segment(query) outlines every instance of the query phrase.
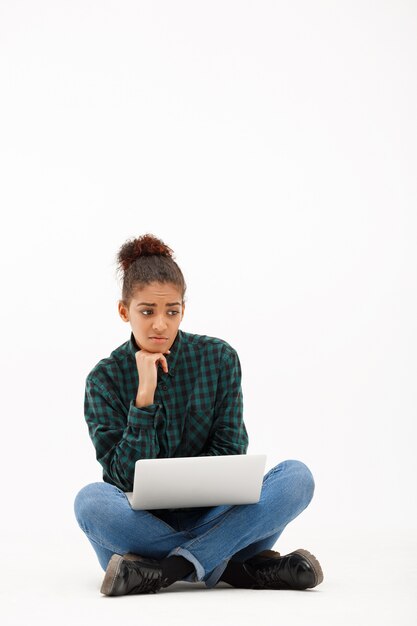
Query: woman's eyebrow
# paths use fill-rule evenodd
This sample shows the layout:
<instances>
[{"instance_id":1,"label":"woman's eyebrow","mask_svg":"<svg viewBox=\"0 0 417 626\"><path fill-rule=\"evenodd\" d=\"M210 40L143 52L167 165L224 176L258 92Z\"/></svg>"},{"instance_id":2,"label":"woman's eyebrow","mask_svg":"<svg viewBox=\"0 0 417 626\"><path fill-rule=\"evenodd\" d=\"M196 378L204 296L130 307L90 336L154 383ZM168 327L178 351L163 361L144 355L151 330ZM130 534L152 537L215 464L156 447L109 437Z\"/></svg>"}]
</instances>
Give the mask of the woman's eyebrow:
<instances>
[{"instance_id":1,"label":"woman's eyebrow","mask_svg":"<svg viewBox=\"0 0 417 626\"><path fill-rule=\"evenodd\" d=\"M151 306L157 306L156 303L151 303L141 302L136 305L138 306L142 305ZM180 302L174 302L172 303L167 303L166 306L182 305L181 304Z\"/></svg>"}]
</instances>

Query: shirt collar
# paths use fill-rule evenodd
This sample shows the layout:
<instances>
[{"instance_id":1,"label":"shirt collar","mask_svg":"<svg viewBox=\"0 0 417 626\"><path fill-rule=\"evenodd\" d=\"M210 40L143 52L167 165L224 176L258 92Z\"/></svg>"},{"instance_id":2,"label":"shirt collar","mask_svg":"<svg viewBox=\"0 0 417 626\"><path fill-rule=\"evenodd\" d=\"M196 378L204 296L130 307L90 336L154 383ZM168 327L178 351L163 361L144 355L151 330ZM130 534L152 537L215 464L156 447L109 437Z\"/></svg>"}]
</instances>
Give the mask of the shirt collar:
<instances>
[{"instance_id":1,"label":"shirt collar","mask_svg":"<svg viewBox=\"0 0 417 626\"><path fill-rule=\"evenodd\" d=\"M179 328L176 337L170 349L170 354L164 355L167 360L168 368L168 375L172 376L176 365L183 341L183 332ZM134 356L137 351L141 349L137 344L132 331L129 342L129 348L132 355Z\"/></svg>"}]
</instances>

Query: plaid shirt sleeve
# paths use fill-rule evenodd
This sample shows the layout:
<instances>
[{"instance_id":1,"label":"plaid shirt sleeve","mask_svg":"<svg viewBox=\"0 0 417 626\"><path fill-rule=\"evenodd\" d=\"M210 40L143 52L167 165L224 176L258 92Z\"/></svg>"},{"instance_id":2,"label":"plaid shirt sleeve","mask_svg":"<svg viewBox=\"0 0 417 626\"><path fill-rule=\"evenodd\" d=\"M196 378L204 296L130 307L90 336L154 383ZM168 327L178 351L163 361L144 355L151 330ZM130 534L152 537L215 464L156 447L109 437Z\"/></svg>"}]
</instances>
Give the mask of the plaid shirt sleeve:
<instances>
[{"instance_id":1,"label":"plaid shirt sleeve","mask_svg":"<svg viewBox=\"0 0 417 626\"><path fill-rule=\"evenodd\" d=\"M155 403L138 409L131 400L127 416L125 408L111 390L106 388L98 381L87 376L85 390L84 411L90 437L96 450L96 458L103 468L103 480L114 484L124 491L132 491L135 466L136 459L147 458L157 458L159 450L159 446L154 423L158 407Z\"/></svg>"},{"instance_id":2,"label":"plaid shirt sleeve","mask_svg":"<svg viewBox=\"0 0 417 626\"><path fill-rule=\"evenodd\" d=\"M248 435L243 418L243 398L241 384L241 366L237 352L228 350L223 354L221 365L215 405L215 416L209 438L208 449L200 456L246 454L249 442Z\"/></svg>"}]
</instances>

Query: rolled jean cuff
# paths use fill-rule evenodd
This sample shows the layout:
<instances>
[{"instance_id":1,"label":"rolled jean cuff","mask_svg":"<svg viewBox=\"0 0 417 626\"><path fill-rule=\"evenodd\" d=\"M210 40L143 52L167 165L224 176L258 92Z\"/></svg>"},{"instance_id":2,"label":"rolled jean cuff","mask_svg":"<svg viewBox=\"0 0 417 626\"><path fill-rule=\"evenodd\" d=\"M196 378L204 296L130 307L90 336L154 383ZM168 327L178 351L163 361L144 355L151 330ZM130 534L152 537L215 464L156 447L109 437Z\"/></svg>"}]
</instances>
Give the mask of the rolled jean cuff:
<instances>
[{"instance_id":1,"label":"rolled jean cuff","mask_svg":"<svg viewBox=\"0 0 417 626\"><path fill-rule=\"evenodd\" d=\"M206 587L211 588L212 588L216 585L227 566L229 559L227 559L223 561L218 565L216 567L211 573L208 577L208 578L204 580Z\"/></svg>"},{"instance_id":2,"label":"rolled jean cuff","mask_svg":"<svg viewBox=\"0 0 417 626\"><path fill-rule=\"evenodd\" d=\"M181 556L188 560L194 565L196 571L191 573L186 577L183 580L191 582L198 582L202 581L206 573L202 565L192 553L186 549L181 547L177 547L172 550L165 558L172 556Z\"/></svg>"}]
</instances>

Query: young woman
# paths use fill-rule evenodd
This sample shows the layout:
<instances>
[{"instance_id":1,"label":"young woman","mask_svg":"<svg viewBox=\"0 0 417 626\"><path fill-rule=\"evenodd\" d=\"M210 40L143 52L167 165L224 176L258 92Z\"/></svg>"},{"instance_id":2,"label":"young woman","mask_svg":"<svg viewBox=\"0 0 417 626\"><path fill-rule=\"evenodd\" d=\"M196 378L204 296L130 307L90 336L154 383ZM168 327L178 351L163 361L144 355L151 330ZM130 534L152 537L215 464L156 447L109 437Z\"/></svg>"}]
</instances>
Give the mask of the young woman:
<instances>
[{"instance_id":1,"label":"young woman","mask_svg":"<svg viewBox=\"0 0 417 626\"><path fill-rule=\"evenodd\" d=\"M133 510L124 492L132 491L136 459L218 455L247 454L248 434L244 423L240 362L236 350L223 339L185 332L179 329L185 310L185 281L169 247L151 234L125 242L116 257L123 275L122 297L118 305L120 317L131 326L131 338L95 365L86 378L85 399L85 417L98 460L103 469L103 482L88 483L76 495L74 505L76 519L92 546L105 573L100 592L106 595L154 593L178 580L192 582L203 581L209 589L222 580L234 587L253 589L303 589L315 587L324 580L319 561L308 550L298 549L284 556L271 549L287 524L307 507L314 493L314 479L308 467L299 460L283 460L264 476L260 500L257 504L151 510Z\"/></svg>"}]
</instances>

